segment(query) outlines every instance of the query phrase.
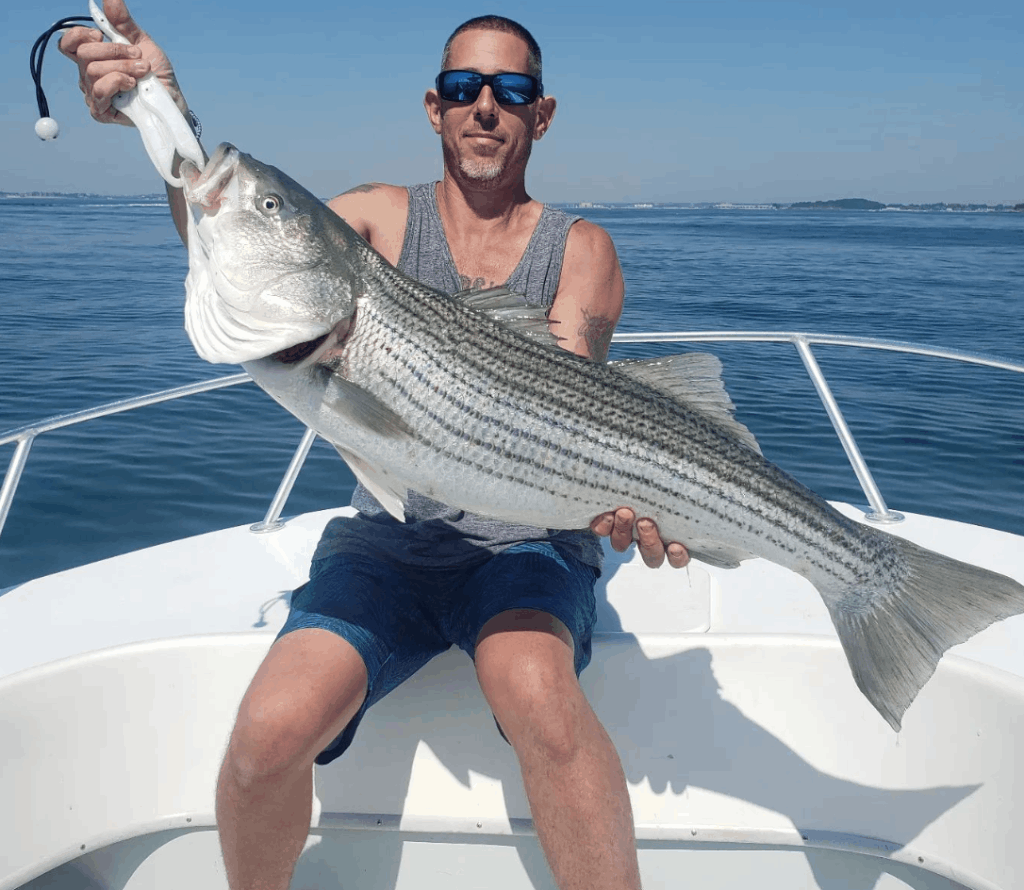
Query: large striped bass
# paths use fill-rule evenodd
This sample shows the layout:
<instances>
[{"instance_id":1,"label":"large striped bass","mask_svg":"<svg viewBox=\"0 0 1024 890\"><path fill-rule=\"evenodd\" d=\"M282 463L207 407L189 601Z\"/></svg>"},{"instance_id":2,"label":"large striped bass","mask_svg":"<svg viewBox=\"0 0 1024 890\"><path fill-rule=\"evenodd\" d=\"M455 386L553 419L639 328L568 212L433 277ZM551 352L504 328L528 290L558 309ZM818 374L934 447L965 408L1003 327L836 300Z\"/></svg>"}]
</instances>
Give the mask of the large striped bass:
<instances>
[{"instance_id":1,"label":"large striped bass","mask_svg":"<svg viewBox=\"0 0 1024 890\"><path fill-rule=\"evenodd\" d=\"M828 503L762 456L752 435L734 419L715 358L698 354L600 365L560 349L543 316L501 290L450 297L400 274L324 204L281 172L222 144L201 174L187 162L183 167L190 218L186 326L198 353L208 361L241 363L259 385L284 407L335 445L356 475L399 521L409 488L464 510L508 521L554 529L585 529L595 516L622 505L656 521L663 539L684 542L694 557L718 566L734 566L751 555L766 558L806 577L825 601L860 689L894 729L946 650L999 619L1024 611L1024 586L1004 576L951 559L844 517Z\"/></svg>"}]
</instances>

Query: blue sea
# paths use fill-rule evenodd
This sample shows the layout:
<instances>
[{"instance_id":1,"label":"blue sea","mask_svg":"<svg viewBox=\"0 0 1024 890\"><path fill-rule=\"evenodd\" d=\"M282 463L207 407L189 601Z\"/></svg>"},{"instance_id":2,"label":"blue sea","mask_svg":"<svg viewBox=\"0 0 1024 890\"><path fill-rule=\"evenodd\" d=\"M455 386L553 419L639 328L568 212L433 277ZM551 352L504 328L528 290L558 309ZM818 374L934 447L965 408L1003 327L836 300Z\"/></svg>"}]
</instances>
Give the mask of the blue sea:
<instances>
[{"instance_id":1,"label":"blue sea","mask_svg":"<svg viewBox=\"0 0 1024 890\"><path fill-rule=\"evenodd\" d=\"M578 210L607 229L617 244L627 284L627 304L619 330L794 330L890 338L992 354L1024 364L1024 213L760 211L654 208ZM181 326L186 257L161 200L154 198L0 198L0 433L38 419L238 370L204 363L195 355ZM0 543L0 590L30 578L162 541L261 519L303 430L297 422L250 384L46 434L36 441ZM889 507L961 519L1024 534L1024 375L903 355L822 346L815 351ZM765 454L825 496L862 505L864 498L792 346L733 344L706 348L720 355L739 416L759 438ZM331 448L318 441L286 508L287 515L348 503L354 479ZM613 358L695 347L614 347ZM5 467L14 449L0 447L0 467Z\"/></svg>"}]
</instances>

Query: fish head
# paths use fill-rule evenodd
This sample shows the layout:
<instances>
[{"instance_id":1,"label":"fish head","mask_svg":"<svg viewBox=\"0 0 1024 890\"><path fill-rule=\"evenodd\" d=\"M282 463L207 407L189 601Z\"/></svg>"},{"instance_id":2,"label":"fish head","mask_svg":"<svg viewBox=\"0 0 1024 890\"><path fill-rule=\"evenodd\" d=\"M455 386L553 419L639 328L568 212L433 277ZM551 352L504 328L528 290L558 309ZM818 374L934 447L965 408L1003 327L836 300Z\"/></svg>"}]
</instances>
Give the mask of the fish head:
<instances>
[{"instance_id":1,"label":"fish head","mask_svg":"<svg viewBox=\"0 0 1024 890\"><path fill-rule=\"evenodd\" d=\"M334 331L335 340L346 332L355 309L357 278L347 273L346 251L352 251L351 238L339 233L340 219L316 197L280 171L225 143L218 147L202 172L188 160L182 163L183 190L189 209L188 232L189 272L186 282L186 329L199 355L210 362L242 363L278 354L291 361L308 354Z\"/></svg>"}]
</instances>

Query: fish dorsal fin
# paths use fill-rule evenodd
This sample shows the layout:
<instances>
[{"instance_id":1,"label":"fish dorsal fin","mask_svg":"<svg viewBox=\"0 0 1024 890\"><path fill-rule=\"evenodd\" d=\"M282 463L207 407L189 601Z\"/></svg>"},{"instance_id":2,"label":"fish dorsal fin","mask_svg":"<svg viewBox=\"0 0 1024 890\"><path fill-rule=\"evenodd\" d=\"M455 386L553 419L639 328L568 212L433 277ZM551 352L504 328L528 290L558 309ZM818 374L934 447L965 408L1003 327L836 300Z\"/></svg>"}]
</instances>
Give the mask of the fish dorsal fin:
<instances>
[{"instance_id":1,"label":"fish dorsal fin","mask_svg":"<svg viewBox=\"0 0 1024 890\"><path fill-rule=\"evenodd\" d=\"M513 292L503 286L489 289L469 289L457 292L451 296L473 310L481 312L493 320L517 332L542 345L558 348L559 338L551 329L551 324L543 307L529 305L523 295Z\"/></svg>"},{"instance_id":2,"label":"fish dorsal fin","mask_svg":"<svg viewBox=\"0 0 1024 890\"><path fill-rule=\"evenodd\" d=\"M371 493L393 518L400 522L405 522L405 499L407 495L407 488L389 478L388 474L373 467L361 458L339 446L335 445L337 451L353 472L357 479Z\"/></svg>"},{"instance_id":3,"label":"fish dorsal fin","mask_svg":"<svg viewBox=\"0 0 1024 890\"><path fill-rule=\"evenodd\" d=\"M722 364L716 356L705 353L684 353L648 359L627 359L609 363L635 378L711 418L746 445L761 454L761 449L753 434L735 418L735 406L725 388L721 376Z\"/></svg>"}]
</instances>

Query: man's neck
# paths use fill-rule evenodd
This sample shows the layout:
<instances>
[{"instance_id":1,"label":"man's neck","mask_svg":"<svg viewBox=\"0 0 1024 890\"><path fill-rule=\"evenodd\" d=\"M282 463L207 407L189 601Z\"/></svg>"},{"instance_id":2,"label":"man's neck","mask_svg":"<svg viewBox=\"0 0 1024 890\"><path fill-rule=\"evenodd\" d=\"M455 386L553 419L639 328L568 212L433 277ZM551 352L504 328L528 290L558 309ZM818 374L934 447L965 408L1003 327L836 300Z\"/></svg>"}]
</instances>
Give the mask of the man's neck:
<instances>
[{"instance_id":1,"label":"man's neck","mask_svg":"<svg viewBox=\"0 0 1024 890\"><path fill-rule=\"evenodd\" d=\"M468 189L446 174L436 191L439 212L452 259L465 287L492 287L507 281L520 261L541 215L542 207L527 194L522 179L512 188Z\"/></svg>"},{"instance_id":2,"label":"man's neck","mask_svg":"<svg viewBox=\"0 0 1024 890\"><path fill-rule=\"evenodd\" d=\"M505 227L515 223L533 202L525 188L525 182L521 179L509 186L488 183L482 188L452 176L447 170L436 191L438 207L443 220L454 229L488 227Z\"/></svg>"}]
</instances>

